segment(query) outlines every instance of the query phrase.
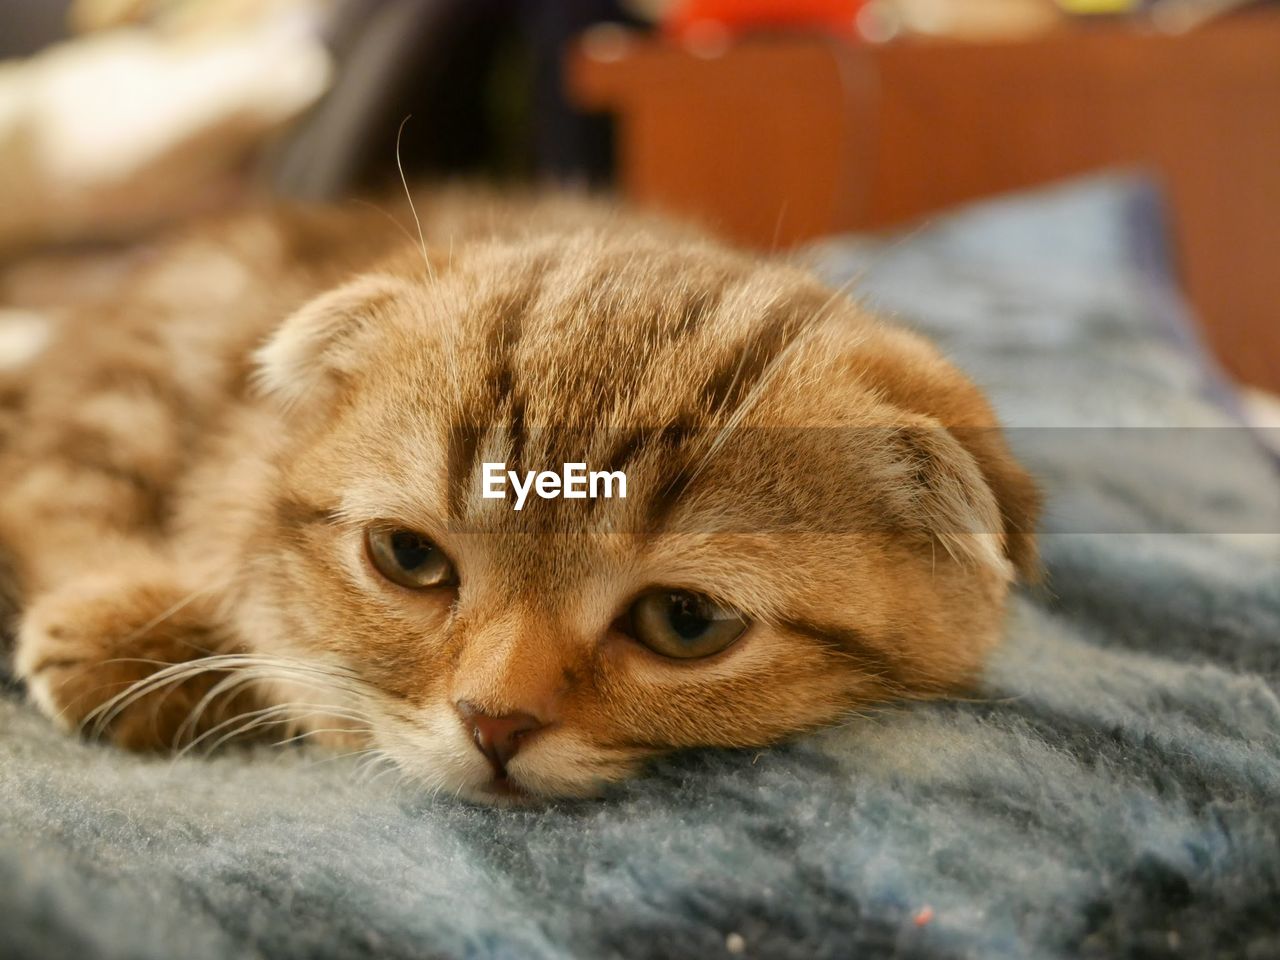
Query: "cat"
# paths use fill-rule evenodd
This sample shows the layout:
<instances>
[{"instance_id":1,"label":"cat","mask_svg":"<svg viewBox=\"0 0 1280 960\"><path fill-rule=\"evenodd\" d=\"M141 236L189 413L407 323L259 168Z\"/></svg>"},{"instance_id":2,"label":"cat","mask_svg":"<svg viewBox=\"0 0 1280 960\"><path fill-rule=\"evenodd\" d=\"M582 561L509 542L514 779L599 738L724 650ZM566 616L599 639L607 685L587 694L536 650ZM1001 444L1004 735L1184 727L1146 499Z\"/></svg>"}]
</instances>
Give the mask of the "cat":
<instances>
[{"instance_id":1,"label":"cat","mask_svg":"<svg viewBox=\"0 0 1280 960\"><path fill-rule=\"evenodd\" d=\"M57 723L136 750L199 749L254 735L310 739L384 758L422 786L497 805L595 795L666 752L689 747L755 747L842 720L876 703L951 694L970 685L999 637L1011 584L1036 575L1037 486L1011 454L983 394L923 338L883 322L796 265L735 250L694 230L590 201L546 197L502 200L449 193L419 197L420 236L371 207L278 207L198 223L147 253L110 299L76 308L24 373L13 423L0 453L0 531L18 587L13 666L35 704ZM625 496L513 502L482 493L485 472L559 471L574 463L625 475Z\"/></svg>"}]
</instances>

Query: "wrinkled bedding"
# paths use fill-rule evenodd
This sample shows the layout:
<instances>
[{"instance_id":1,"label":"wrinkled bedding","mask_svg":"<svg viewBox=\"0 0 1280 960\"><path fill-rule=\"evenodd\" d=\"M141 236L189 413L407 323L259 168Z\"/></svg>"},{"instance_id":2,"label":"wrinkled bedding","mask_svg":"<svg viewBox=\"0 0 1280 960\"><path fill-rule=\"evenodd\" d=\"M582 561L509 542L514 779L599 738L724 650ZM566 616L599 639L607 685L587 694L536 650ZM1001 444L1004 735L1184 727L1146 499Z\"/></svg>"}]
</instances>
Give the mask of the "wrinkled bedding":
<instances>
[{"instance_id":1,"label":"wrinkled bedding","mask_svg":"<svg viewBox=\"0 0 1280 960\"><path fill-rule=\"evenodd\" d=\"M1004 643L973 700L895 708L769 752L707 752L672 759L604 801L503 812L417 795L388 776L362 777L354 759L301 750L254 750L176 761L135 757L58 736L10 683L0 696L0 956L38 958L375 957L907 957L1280 956L1280 479L1275 462L1235 416L1230 388L1198 349L1168 270L1157 196L1133 179L1106 178L965 209L889 241L842 237L807 252L827 277L934 337L987 387L1051 495L1044 542L1049 584L1019 594ZM1155 437L1179 455L1155 470L1111 470L1131 447L1123 437Z\"/></svg>"}]
</instances>

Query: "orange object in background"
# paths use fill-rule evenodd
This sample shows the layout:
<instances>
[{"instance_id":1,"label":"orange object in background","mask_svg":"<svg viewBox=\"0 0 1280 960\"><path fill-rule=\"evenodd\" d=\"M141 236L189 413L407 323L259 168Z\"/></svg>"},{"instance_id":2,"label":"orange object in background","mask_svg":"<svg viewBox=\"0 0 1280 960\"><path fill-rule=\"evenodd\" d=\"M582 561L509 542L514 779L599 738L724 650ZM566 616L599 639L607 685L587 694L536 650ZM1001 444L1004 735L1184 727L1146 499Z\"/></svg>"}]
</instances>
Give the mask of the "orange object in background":
<instances>
[{"instance_id":1,"label":"orange object in background","mask_svg":"<svg viewBox=\"0 0 1280 960\"><path fill-rule=\"evenodd\" d=\"M663 15L662 28L666 35L679 40L698 39L706 36L708 32L722 33L726 39L760 29L816 29L848 38L860 36L855 24L859 12L869 0L675 0Z\"/></svg>"}]
</instances>

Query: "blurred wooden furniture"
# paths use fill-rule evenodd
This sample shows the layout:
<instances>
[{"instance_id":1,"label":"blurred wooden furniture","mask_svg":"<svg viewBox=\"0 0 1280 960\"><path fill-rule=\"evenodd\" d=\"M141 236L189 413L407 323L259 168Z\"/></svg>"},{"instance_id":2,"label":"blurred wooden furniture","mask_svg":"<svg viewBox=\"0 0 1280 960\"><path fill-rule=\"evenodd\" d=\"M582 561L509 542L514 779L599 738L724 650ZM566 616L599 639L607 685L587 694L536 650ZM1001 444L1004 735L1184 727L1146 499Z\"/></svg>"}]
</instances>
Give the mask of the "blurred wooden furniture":
<instances>
[{"instance_id":1,"label":"blurred wooden furniture","mask_svg":"<svg viewBox=\"0 0 1280 960\"><path fill-rule=\"evenodd\" d=\"M904 42L871 48L816 38L759 39L707 57L645 39L586 40L569 56L568 83L579 104L617 115L620 182L631 199L700 218L743 242L767 248L787 246L821 234L898 225L953 204L1104 168L1146 168L1158 174L1173 200L1177 250L1186 287L1204 322L1207 338L1230 371L1244 381L1280 392L1280 10L1265 9L1221 20L1181 37L1145 34L1126 24L1099 25L1014 43Z\"/></svg>"}]
</instances>

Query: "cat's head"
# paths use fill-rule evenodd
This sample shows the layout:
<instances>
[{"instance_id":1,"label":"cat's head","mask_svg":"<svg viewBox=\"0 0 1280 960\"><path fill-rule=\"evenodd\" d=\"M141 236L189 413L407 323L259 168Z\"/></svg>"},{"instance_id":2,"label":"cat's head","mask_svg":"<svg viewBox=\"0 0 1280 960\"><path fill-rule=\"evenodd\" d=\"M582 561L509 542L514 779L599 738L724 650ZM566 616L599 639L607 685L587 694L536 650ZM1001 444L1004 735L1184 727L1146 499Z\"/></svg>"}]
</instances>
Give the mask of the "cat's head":
<instances>
[{"instance_id":1,"label":"cat's head","mask_svg":"<svg viewBox=\"0 0 1280 960\"><path fill-rule=\"evenodd\" d=\"M1009 455L981 393L922 339L882 325L802 271L685 238L619 230L458 249L427 276L392 266L326 294L290 318L258 354L260 380L285 425L265 529L254 545L247 588L273 625L270 651L334 664L358 677L377 745L423 782L479 799L592 794L662 751L693 746L755 746L843 718L876 701L944 694L970 682L999 635L1009 582L1034 568L1034 485ZM494 498L498 461L519 475L582 463L586 470L625 474L626 496L607 496L545 499L532 489L518 511L508 478L505 499Z\"/></svg>"}]
</instances>

